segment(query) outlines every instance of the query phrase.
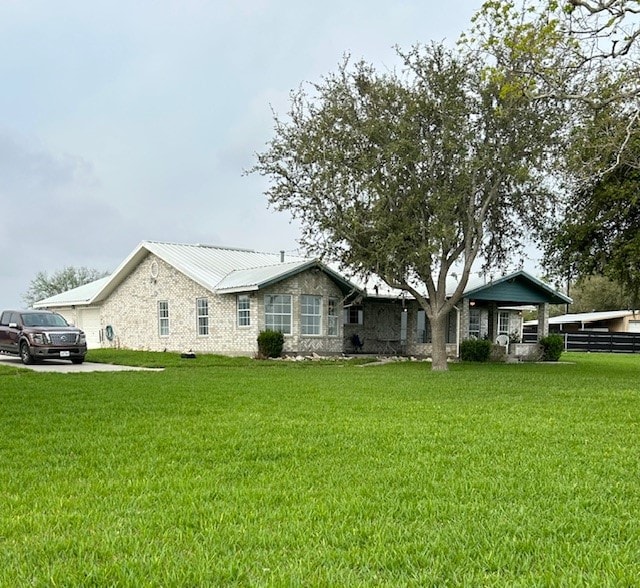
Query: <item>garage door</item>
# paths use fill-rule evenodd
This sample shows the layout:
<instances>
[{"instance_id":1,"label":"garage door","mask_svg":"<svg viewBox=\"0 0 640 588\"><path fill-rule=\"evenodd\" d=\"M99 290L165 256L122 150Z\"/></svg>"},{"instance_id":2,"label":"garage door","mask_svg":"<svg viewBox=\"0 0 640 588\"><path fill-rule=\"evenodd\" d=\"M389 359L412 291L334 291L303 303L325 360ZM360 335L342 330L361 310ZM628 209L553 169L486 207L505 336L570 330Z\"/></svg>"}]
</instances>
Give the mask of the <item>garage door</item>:
<instances>
[{"instance_id":1,"label":"garage door","mask_svg":"<svg viewBox=\"0 0 640 588\"><path fill-rule=\"evenodd\" d=\"M629 332L631 332L640 333L640 321L638 320L631 320L630 319L628 328Z\"/></svg>"},{"instance_id":2,"label":"garage door","mask_svg":"<svg viewBox=\"0 0 640 588\"><path fill-rule=\"evenodd\" d=\"M87 308L79 310L78 322L78 326L85 332L87 340L87 345L89 349L100 347L100 332L101 328L100 321L100 308Z\"/></svg>"}]
</instances>

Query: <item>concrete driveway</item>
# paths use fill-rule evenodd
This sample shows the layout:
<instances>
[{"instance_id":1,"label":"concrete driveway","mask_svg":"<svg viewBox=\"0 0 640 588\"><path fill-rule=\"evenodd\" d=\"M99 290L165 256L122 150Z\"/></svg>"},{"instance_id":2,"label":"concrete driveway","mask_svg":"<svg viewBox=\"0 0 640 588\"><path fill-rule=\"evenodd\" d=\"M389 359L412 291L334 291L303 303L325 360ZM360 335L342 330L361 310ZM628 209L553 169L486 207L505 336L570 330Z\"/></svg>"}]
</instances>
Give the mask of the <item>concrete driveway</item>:
<instances>
[{"instance_id":1,"label":"concrete driveway","mask_svg":"<svg viewBox=\"0 0 640 588\"><path fill-rule=\"evenodd\" d=\"M56 360L46 360L41 363L32 364L28 366L23 364L20 358L12 356L0 354L0 365L6 365L24 368L39 372L73 373L92 372L136 371L163 371L163 368L147 368L98 363L85 362L78 365L73 364L68 361Z\"/></svg>"}]
</instances>

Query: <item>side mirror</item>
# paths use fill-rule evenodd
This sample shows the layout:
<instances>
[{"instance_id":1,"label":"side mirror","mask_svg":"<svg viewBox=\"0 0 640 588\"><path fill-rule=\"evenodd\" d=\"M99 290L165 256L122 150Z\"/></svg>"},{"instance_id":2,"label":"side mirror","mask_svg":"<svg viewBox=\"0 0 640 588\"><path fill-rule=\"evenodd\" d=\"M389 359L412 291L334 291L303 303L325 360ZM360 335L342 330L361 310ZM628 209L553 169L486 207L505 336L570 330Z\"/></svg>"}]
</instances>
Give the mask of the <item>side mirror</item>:
<instances>
[{"instance_id":1,"label":"side mirror","mask_svg":"<svg viewBox=\"0 0 640 588\"><path fill-rule=\"evenodd\" d=\"M14 322L11 322L8 324L9 328L17 329L18 328L18 324Z\"/></svg>"}]
</instances>

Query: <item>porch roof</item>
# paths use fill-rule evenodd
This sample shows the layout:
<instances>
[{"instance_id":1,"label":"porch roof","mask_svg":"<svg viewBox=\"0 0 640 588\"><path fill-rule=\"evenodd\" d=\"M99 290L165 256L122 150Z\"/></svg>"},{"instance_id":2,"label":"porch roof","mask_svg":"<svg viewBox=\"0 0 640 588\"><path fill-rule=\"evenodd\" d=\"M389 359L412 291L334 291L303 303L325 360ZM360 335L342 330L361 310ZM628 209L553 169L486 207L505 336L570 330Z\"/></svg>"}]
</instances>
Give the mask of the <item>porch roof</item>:
<instances>
[{"instance_id":1,"label":"porch roof","mask_svg":"<svg viewBox=\"0 0 640 588\"><path fill-rule=\"evenodd\" d=\"M472 300L497 302L504 305L525 305L546 303L551 304L566 304L571 303L572 299L522 270L478 286L467 288L463 297Z\"/></svg>"},{"instance_id":2,"label":"porch roof","mask_svg":"<svg viewBox=\"0 0 640 588\"><path fill-rule=\"evenodd\" d=\"M470 280L463 294L463 298L478 301L495 302L504 307L522 307L544 303L555 304L564 304L571 303L572 299L557 291L547 284L521 270L487 282L479 278ZM390 288L380 281L372 281L368 284L361 286L366 293L367 298L396 300L403 297L403 291L396 289ZM452 279L447 281L447 297L451 296L456 288L457 282ZM414 299L411 295L406 299Z\"/></svg>"}]
</instances>

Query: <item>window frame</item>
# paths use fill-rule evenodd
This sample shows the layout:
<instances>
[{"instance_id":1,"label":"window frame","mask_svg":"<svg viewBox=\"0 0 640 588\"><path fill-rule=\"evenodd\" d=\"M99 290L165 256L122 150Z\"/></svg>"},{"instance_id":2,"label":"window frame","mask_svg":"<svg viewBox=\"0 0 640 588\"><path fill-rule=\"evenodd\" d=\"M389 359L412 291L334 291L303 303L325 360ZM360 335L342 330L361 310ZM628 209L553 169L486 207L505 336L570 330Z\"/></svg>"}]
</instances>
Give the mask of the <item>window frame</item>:
<instances>
[{"instance_id":1,"label":"window frame","mask_svg":"<svg viewBox=\"0 0 640 588\"><path fill-rule=\"evenodd\" d=\"M158 300L157 304L158 320L158 333L159 337L166 337L170 336L170 317L169 300Z\"/></svg>"},{"instance_id":2,"label":"window frame","mask_svg":"<svg viewBox=\"0 0 640 588\"><path fill-rule=\"evenodd\" d=\"M300 297L300 334L303 336L322 336L322 320L323 316L322 307L322 296L318 295L302 294ZM318 311L316 312L309 312L311 311Z\"/></svg>"},{"instance_id":3,"label":"window frame","mask_svg":"<svg viewBox=\"0 0 640 588\"><path fill-rule=\"evenodd\" d=\"M236 323L239 328L246 328L251 326L251 297L247 294L238 294L236 298ZM246 301L246 308L241 304Z\"/></svg>"},{"instance_id":4,"label":"window frame","mask_svg":"<svg viewBox=\"0 0 640 588\"><path fill-rule=\"evenodd\" d=\"M498 336L502 334L509 335L510 319L510 315L509 311L499 311L497 319L497 334ZM502 329L501 331L501 319L505 319L506 316L506 330Z\"/></svg>"},{"instance_id":5,"label":"window frame","mask_svg":"<svg viewBox=\"0 0 640 588\"><path fill-rule=\"evenodd\" d=\"M364 325L364 309L363 305L350 304L352 305L344 307L344 325Z\"/></svg>"},{"instance_id":6,"label":"window frame","mask_svg":"<svg viewBox=\"0 0 640 588\"><path fill-rule=\"evenodd\" d=\"M479 308L474 307L469 309L469 315L468 334L469 338L473 338L480 339L481 337L482 322L481 317L481 312ZM472 316L477 317L477 330L472 328Z\"/></svg>"},{"instance_id":7,"label":"window frame","mask_svg":"<svg viewBox=\"0 0 640 588\"><path fill-rule=\"evenodd\" d=\"M198 336L207 336L210 334L209 321L209 302L207 297L201 297L196 299L196 327ZM204 313L200 312L203 308L206 312ZM205 305L200 305L203 301Z\"/></svg>"},{"instance_id":8,"label":"window frame","mask_svg":"<svg viewBox=\"0 0 640 588\"><path fill-rule=\"evenodd\" d=\"M292 335L293 329L293 296L290 294L266 294L264 300L264 318L265 330L279 331L286 336ZM267 317L281 317L280 326L284 326L286 322L284 319L288 318L288 331L280 328L275 321L269 321ZM288 312L277 312L274 310L268 311L269 307L277 305L280 307L287 307L286 300L288 298ZM274 299L282 299L277 301Z\"/></svg>"}]
</instances>

